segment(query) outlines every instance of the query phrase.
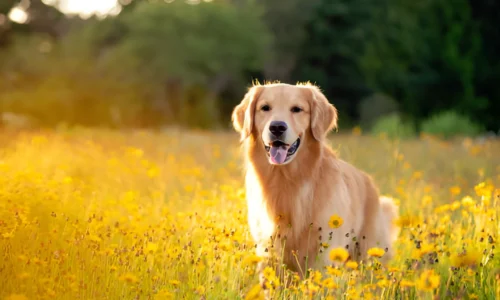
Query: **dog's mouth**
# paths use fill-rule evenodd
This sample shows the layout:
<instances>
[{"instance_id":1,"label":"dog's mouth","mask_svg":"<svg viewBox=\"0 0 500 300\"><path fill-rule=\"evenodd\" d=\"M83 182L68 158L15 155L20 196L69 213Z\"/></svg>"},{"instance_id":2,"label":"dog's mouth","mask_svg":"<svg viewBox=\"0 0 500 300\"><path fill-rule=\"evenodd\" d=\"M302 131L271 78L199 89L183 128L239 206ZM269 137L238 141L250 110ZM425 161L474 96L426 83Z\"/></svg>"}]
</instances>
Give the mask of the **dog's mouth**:
<instances>
[{"instance_id":1,"label":"dog's mouth","mask_svg":"<svg viewBox=\"0 0 500 300\"><path fill-rule=\"evenodd\" d=\"M300 145L300 136L295 142L290 145L278 140L274 141L269 145L265 145L266 151L270 159L273 164L282 164L289 160L291 156L295 154Z\"/></svg>"}]
</instances>

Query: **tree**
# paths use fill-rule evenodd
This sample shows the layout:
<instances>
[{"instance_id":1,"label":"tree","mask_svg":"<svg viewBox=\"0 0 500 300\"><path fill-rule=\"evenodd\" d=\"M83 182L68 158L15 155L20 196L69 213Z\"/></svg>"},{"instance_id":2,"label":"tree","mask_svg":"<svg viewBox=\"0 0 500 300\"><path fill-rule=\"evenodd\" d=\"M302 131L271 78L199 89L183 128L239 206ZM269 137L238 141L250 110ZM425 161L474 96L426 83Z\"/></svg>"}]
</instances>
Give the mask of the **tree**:
<instances>
[{"instance_id":1,"label":"tree","mask_svg":"<svg viewBox=\"0 0 500 300\"><path fill-rule=\"evenodd\" d=\"M300 81L305 81L309 80L316 83L323 89L330 100L336 105L339 110L341 123L350 118L357 118L357 102L372 91L368 87L360 66L360 59L364 54L366 42L374 25L374 14L381 8L379 3L358 0L350 1L345 0L335 1L321 0L315 10L314 17L308 21L306 27L307 37L302 45L299 60L301 64L295 69L294 78Z\"/></svg>"},{"instance_id":2,"label":"tree","mask_svg":"<svg viewBox=\"0 0 500 300\"><path fill-rule=\"evenodd\" d=\"M274 37L270 46L272 50L266 54L266 62L262 71L265 80L279 80L289 82L294 79L293 74L294 70L300 62L299 57L301 48L306 41L307 37L306 25L313 15L314 11L318 4L319 0L310 0L306 1L300 0L291 0L287 1L277 0L258 0L264 9L264 13L262 19L269 29Z\"/></svg>"},{"instance_id":3,"label":"tree","mask_svg":"<svg viewBox=\"0 0 500 300\"><path fill-rule=\"evenodd\" d=\"M479 0L469 1L470 5L472 18L477 25L481 38L482 52L476 56L474 83L476 94L480 97L488 99L488 108L475 115L475 119L482 120L488 129L500 132L500 118L498 118L498 112L500 112L500 86L497 79L500 78L500 62L497 57L500 52L500 30L498 25L498 21L500 17L500 2L496 1Z\"/></svg>"},{"instance_id":4,"label":"tree","mask_svg":"<svg viewBox=\"0 0 500 300\"><path fill-rule=\"evenodd\" d=\"M4 18L5 22L0 22L0 48L8 45L13 35L21 33L27 34L38 33L48 34L54 38L61 36L65 31L66 24L62 24L64 21L64 15L54 7L47 5L41 0L30 0L26 2L17 0L2 0L0 3L0 18ZM22 7L28 15L28 19L26 24L18 24L11 22L6 17L12 9L23 3L27 3L29 4Z\"/></svg>"},{"instance_id":5,"label":"tree","mask_svg":"<svg viewBox=\"0 0 500 300\"><path fill-rule=\"evenodd\" d=\"M490 74L498 74L498 64L492 63L488 68L482 52L482 43L490 43L481 38L481 29L494 35L495 31L477 22L467 0L460 0L452 3L442 0L411 1L407 0L386 0L382 1L322 1L318 7L315 16L307 26L309 37L304 43L301 59L305 63L297 69L297 77L310 79L319 83L334 102L338 105L340 112L357 119L357 103L368 94L381 92L390 96L399 102L401 111L413 117L418 126L419 121L437 112L452 109L465 114L480 122L489 122L490 126L494 124L491 108L497 107L490 95L498 98L488 78L494 78ZM482 82L480 95L477 89L478 79ZM482 6L476 4L477 10Z\"/></svg>"},{"instance_id":6,"label":"tree","mask_svg":"<svg viewBox=\"0 0 500 300\"><path fill-rule=\"evenodd\" d=\"M209 115L213 121L219 119L217 98L230 82L237 81L243 70L255 70L263 67L263 61L271 36L260 20L260 8L248 2L242 7L220 2L206 3L192 5L175 0L173 3L138 3L134 10L124 15L121 21L128 35L117 44L115 51L126 52L131 57L137 57L139 65L137 70L138 74L150 80L160 93L164 93L163 110L173 122L191 122L197 120L186 113L194 109L204 109L203 115ZM186 102L186 93L189 88L202 89L207 96L197 101Z\"/></svg>"}]
</instances>

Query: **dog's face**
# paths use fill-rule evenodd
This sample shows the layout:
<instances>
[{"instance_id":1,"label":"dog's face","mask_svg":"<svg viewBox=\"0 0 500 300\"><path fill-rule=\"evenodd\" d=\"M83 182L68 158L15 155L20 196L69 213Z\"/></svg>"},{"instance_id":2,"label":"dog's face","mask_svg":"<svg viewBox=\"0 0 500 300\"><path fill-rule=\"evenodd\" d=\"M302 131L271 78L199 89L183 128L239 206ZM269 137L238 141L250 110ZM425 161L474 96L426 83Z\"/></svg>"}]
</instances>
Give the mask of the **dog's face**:
<instances>
[{"instance_id":1,"label":"dog's face","mask_svg":"<svg viewBox=\"0 0 500 300\"><path fill-rule=\"evenodd\" d=\"M232 117L234 127L241 135L242 141L253 135L255 143L260 143L267 155L270 163L276 165L284 165L290 163L299 153L302 145L307 142L322 142L327 132L337 126L337 112L334 106L329 103L325 97L317 87L310 85L271 84L262 86L255 86L250 89L240 104L234 109Z\"/></svg>"}]
</instances>

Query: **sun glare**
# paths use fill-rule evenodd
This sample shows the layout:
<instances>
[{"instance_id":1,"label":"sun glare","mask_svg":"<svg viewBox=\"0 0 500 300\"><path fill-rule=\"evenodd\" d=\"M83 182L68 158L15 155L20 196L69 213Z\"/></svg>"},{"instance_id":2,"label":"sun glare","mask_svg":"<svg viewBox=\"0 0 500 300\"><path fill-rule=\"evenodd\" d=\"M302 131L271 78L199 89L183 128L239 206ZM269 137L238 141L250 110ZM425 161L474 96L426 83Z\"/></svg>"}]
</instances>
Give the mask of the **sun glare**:
<instances>
[{"instance_id":1,"label":"sun glare","mask_svg":"<svg viewBox=\"0 0 500 300\"><path fill-rule=\"evenodd\" d=\"M26 23L28 19L28 15L24 10L19 7L15 7L10 11L9 15L9 19L14 22L22 24Z\"/></svg>"},{"instance_id":2,"label":"sun glare","mask_svg":"<svg viewBox=\"0 0 500 300\"><path fill-rule=\"evenodd\" d=\"M77 14L83 17L88 17L94 14L99 16L110 15L117 15L120 11L120 7L117 2L117 0L64 0L60 1L52 0L42 0L45 4L57 6L63 13L70 14Z\"/></svg>"}]
</instances>

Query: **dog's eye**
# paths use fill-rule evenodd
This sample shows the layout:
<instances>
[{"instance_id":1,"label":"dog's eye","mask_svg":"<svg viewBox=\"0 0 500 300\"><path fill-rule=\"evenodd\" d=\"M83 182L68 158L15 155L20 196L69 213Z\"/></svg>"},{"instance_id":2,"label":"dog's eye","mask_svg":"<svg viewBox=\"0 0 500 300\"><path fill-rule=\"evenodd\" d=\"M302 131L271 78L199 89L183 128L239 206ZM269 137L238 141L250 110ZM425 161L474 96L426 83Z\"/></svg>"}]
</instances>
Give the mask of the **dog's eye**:
<instances>
[{"instance_id":1,"label":"dog's eye","mask_svg":"<svg viewBox=\"0 0 500 300\"><path fill-rule=\"evenodd\" d=\"M263 105L261 108L262 111L270 111L271 109L272 108L268 105Z\"/></svg>"},{"instance_id":2,"label":"dog's eye","mask_svg":"<svg viewBox=\"0 0 500 300\"><path fill-rule=\"evenodd\" d=\"M291 112L295 113L299 113L299 112L303 111L303 109L297 106L294 106L291 108Z\"/></svg>"}]
</instances>

